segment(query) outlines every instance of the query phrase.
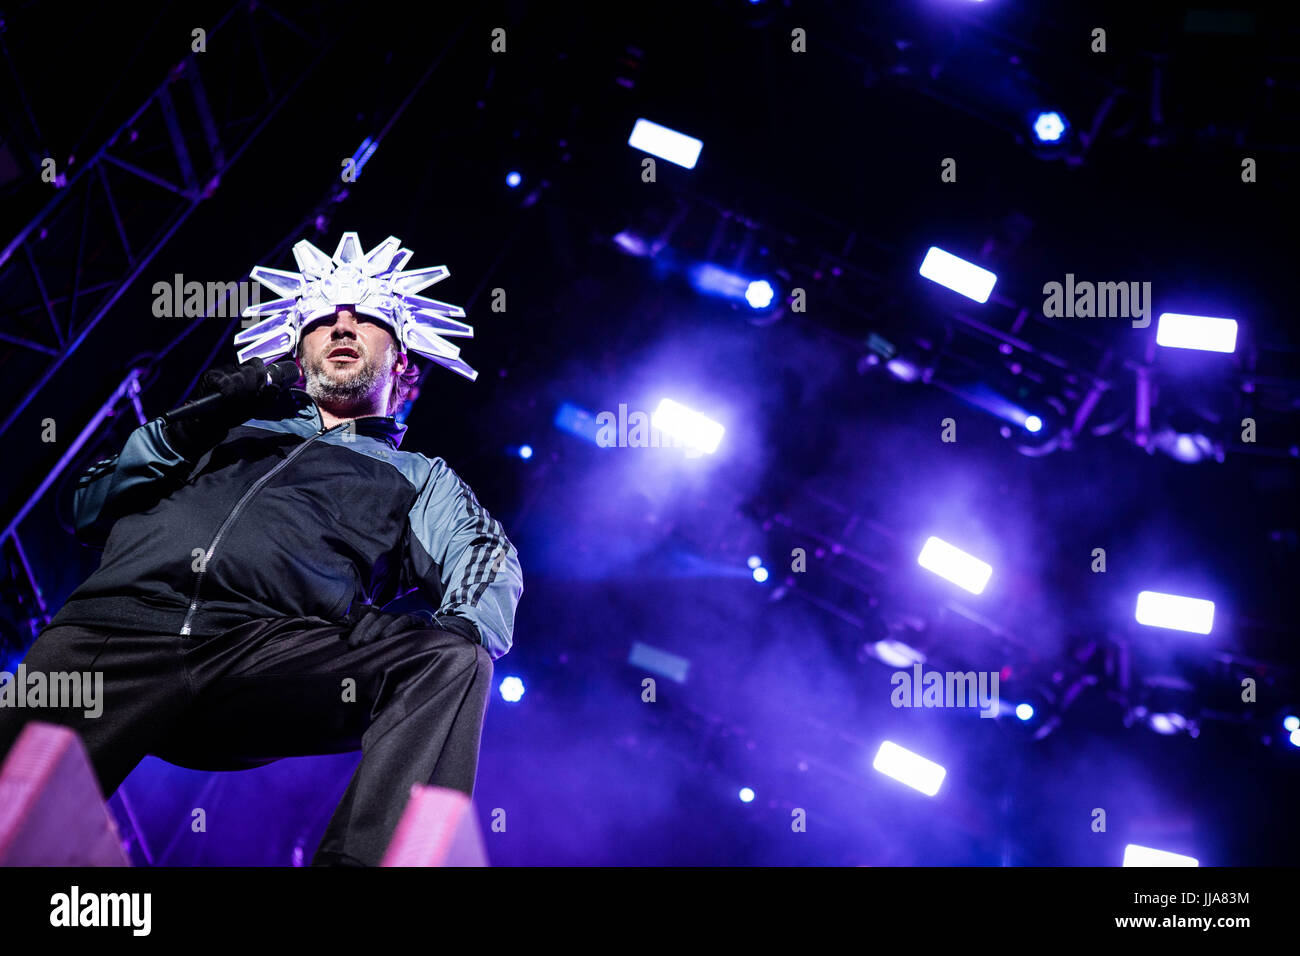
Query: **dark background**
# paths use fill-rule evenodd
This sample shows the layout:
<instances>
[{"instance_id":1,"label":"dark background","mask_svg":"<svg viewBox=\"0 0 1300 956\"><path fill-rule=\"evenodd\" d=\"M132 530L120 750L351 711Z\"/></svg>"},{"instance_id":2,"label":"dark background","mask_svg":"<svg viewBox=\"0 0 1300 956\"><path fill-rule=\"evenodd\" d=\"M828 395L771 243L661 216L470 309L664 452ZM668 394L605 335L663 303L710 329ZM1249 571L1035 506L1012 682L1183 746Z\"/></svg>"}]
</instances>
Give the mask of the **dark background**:
<instances>
[{"instance_id":1,"label":"dark background","mask_svg":"<svg viewBox=\"0 0 1300 956\"><path fill-rule=\"evenodd\" d=\"M465 307L476 337L457 343L481 376L472 384L434 367L407 412L404 448L448 459L519 546L526 584L512 650L496 671L524 679L524 699L490 704L475 801L484 828L502 808L507 830L486 833L494 864L1118 865L1128 841L1189 854L1209 865L1293 863L1298 749L1287 744L1280 717L1297 711L1295 630L1298 367L1292 298L1297 16L1276 4L1208 15L1182 4L959 2L753 4L720 0L685 5L442 5L425 12L350 4L9 5L3 12L6 73L0 80L0 225L7 244L53 201L39 161L49 155L73 176L118 129L115 156L179 181L158 107L123 125L189 52L190 30L231 18L194 60L230 143L257 129L266 88L287 92L283 103L41 388L52 355L0 340L5 399L28 404L4 431L6 526L133 365L150 367L141 400L148 416L176 405L207 364L232 361L235 319L154 319L153 282L240 280L256 264L293 268L289 245L305 237L332 254L342 231L357 231L367 250L393 234L415 253L409 268L446 263L452 276L424 293ZM122 787L153 863L285 865L313 848L357 758L287 760L253 772L211 775L147 760ZM0 269L0 331L60 351L28 255L65 331L106 306L129 267L102 197L73 185ZM597 449L552 425L558 406L653 408L663 394L727 424L718 454L690 460L657 449ZM891 668L862 650L889 637L926 651L929 668L999 670L1004 699L1035 701L1034 722L889 706ZM118 448L137 421L126 404L20 524L21 543L51 611L98 561L67 534L74 472ZM710 260L807 291L807 310L764 312L699 296L674 270L621 252L611 238L623 229L666 242L660 262ZM1152 328L1115 318L1043 319L1042 286L1072 273L1080 280L1152 282ZM1154 348L1156 312L1236 317L1242 330L1233 356ZM961 542L995 566L990 590L972 597L919 570L914 556L930 533ZM1205 637L1136 626L1132 602L1143 588L1214 599L1215 632ZM167 234L177 196L107 165L125 228L138 242ZM916 276L928 246L939 245L998 273L994 300L979 306ZM694 171L662 163L649 184L626 137L642 116L704 140ZM1156 383L1153 427L1205 434L1224 456L1189 464L1142 445L1134 414L1139 374ZM929 800L870 769L883 738L919 751L949 769L940 795ZM1043 436L1031 436L964 402L954 391L980 382L1047 417ZM690 659L686 683L659 678L657 703L641 702L642 669L626 663L636 641ZM1027 120L1049 106L1069 117L1073 133L1060 148L1035 148ZM5 647L16 663L31 602L19 577L7 590ZM930 382L902 382L871 361L873 335L930 372ZM1154 734L1140 708L1190 718L1198 734ZM339 186L340 161L384 132L357 182ZM191 142L197 181L208 184L218 165L200 140ZM1102 397L1081 428L1070 430L1085 395L1100 382ZM756 584L744 562L762 555L773 576ZM194 806L208 809L208 833L188 831ZM1258 442L1241 442L1241 418L1257 419ZM171 85L183 122L190 102L181 80ZM1089 51L1092 28L1107 29L1107 52ZM788 571L795 547L808 550L807 572ZM1258 182L1241 182L1242 158L1257 160ZM940 420L952 417L959 441L940 442ZM807 31L807 53L790 52L793 28ZM506 29L506 53L490 51L492 28ZM106 289L67 304L72 284ZM793 809L807 811L807 833L790 832ZM1255 704L1239 699L1245 677L1259 683ZM59 441L40 441L43 419L57 421ZM1106 574L1089 570L1096 547L1107 550ZM946 157L957 159L957 182L939 180ZM1106 809L1107 832L1092 832L1093 809Z\"/></svg>"}]
</instances>

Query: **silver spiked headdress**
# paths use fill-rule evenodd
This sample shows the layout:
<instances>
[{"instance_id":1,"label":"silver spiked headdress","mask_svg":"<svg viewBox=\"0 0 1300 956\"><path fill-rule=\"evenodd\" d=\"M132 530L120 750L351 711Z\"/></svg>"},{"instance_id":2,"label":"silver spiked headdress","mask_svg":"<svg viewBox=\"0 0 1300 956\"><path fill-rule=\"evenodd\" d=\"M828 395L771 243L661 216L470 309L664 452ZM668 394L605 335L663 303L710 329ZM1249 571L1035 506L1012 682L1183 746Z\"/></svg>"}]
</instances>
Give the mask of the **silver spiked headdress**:
<instances>
[{"instance_id":1,"label":"silver spiked headdress","mask_svg":"<svg viewBox=\"0 0 1300 956\"><path fill-rule=\"evenodd\" d=\"M363 256L357 232L344 233L332 259L306 239L294 244L293 251L300 273L256 266L249 275L277 294L277 299L246 307L243 317L267 317L234 336L239 363L260 356L268 365L281 356L295 353L303 328L314 320L332 315L341 307L351 306L358 315L365 315L385 323L403 351L412 350L472 381L479 374L460 359L460 350L441 336L473 337L473 327L455 320L466 315L460 307L415 294L450 275L445 265L402 272L413 253L392 236Z\"/></svg>"}]
</instances>

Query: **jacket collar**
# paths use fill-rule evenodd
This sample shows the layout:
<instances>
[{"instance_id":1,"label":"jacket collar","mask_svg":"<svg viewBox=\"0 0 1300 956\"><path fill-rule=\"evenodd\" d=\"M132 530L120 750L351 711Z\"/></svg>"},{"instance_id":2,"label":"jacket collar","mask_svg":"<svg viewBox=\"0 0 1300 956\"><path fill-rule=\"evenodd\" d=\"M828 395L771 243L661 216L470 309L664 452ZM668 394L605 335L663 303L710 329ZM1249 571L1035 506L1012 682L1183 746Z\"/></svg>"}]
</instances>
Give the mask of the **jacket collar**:
<instances>
[{"instance_id":1,"label":"jacket collar","mask_svg":"<svg viewBox=\"0 0 1300 956\"><path fill-rule=\"evenodd\" d=\"M366 416L354 420L356 433L383 441L395 449L399 448L407 427L397 422L392 415L387 416ZM305 390L293 386L285 391L292 401L295 409L289 416L305 422L317 430L324 426L318 407Z\"/></svg>"}]
</instances>

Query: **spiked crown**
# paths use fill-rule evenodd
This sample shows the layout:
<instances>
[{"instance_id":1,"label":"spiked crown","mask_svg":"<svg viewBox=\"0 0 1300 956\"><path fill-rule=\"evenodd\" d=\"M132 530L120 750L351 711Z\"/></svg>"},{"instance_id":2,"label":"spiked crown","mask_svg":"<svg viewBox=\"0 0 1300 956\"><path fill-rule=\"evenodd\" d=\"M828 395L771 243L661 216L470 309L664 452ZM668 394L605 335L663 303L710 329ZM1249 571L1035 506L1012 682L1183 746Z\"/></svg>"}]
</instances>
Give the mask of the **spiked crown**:
<instances>
[{"instance_id":1,"label":"spiked crown","mask_svg":"<svg viewBox=\"0 0 1300 956\"><path fill-rule=\"evenodd\" d=\"M401 271L413 253L392 236L364 255L356 232L346 232L331 258L306 239L294 244L293 252L300 273L258 266L251 271L251 277L274 292L278 298L246 307L243 317L262 317L261 321L235 335L234 342L240 363L259 356L268 364L285 355L295 354L303 329L311 322L331 315L344 306L386 324L403 352L412 350L472 381L479 374L460 359L460 350L442 337L473 337L472 326L455 320L466 316L462 308L416 294L450 275L445 265Z\"/></svg>"}]
</instances>

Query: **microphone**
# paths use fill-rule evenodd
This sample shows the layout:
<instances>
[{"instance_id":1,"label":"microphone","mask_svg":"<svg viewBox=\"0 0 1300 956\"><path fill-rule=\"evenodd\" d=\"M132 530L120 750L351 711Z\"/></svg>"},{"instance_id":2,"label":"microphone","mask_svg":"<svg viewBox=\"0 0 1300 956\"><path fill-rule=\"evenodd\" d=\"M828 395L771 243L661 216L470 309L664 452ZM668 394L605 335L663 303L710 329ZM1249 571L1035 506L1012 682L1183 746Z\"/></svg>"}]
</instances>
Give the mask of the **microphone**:
<instances>
[{"instance_id":1,"label":"microphone","mask_svg":"<svg viewBox=\"0 0 1300 956\"><path fill-rule=\"evenodd\" d=\"M220 393L213 393L169 411L161 416L165 424L181 421L204 413L213 409L225 401L225 397ZM297 381L301 373L296 363L292 360L284 360L265 366L266 379L265 386L281 391Z\"/></svg>"}]
</instances>

